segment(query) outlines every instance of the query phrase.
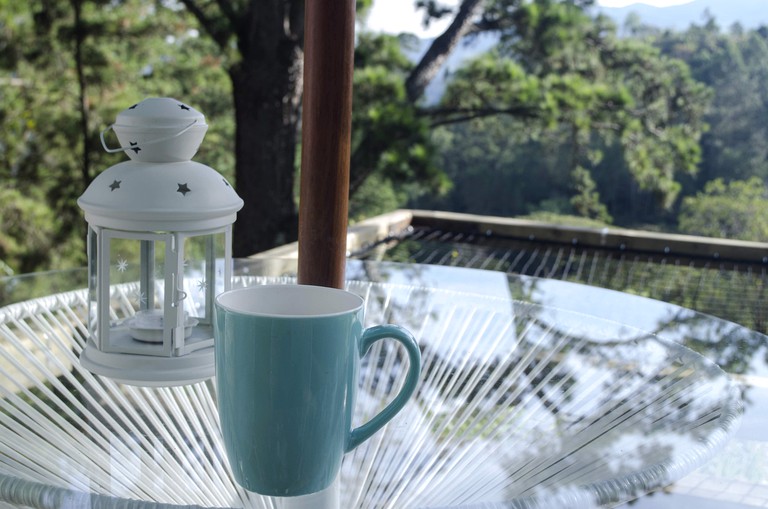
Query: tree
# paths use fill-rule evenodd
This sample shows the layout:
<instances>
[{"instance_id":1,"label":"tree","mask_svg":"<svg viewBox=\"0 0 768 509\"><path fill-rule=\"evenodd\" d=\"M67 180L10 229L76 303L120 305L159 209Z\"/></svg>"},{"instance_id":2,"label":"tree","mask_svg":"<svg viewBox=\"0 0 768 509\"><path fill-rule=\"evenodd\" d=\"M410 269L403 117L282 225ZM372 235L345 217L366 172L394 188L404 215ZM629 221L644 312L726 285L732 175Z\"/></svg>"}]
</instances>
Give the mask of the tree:
<instances>
[{"instance_id":1,"label":"tree","mask_svg":"<svg viewBox=\"0 0 768 509\"><path fill-rule=\"evenodd\" d=\"M355 100L351 185L353 196L364 189L370 199L372 182L387 186L396 199L447 189L446 177L437 166L430 131L437 126L492 115L511 115L523 121L527 130L560 136L567 151L574 195L572 206L591 216L603 214L591 169L601 157L591 146L594 131L621 144L625 162L640 183L667 199L675 193L673 173L694 167L699 120L689 99L697 93L676 61L659 59L643 46L620 45L606 20L592 21L585 12L592 0L462 0L456 8L447 8L432 0L419 0L427 21L449 15L451 24L414 65L401 57L404 39L361 35L356 54ZM304 0L182 0L166 2L147 0L35 0L27 5L1 0L15 11L28 14L25 38L11 33L17 58L5 66L6 76L23 75L24 83L46 82L46 110L62 116L62 124L43 131L40 122L13 135L21 147L33 147L29 140L53 139L62 152L55 165L41 164L42 151L21 149L12 158L35 156L29 182L40 182L38 172L61 166L49 189L63 198L48 197L54 206L69 207L67 224L78 225L79 212L72 204L96 170L115 162L85 143L65 154L70 139L94 139L122 108L146 95L181 95L225 127L210 133L200 156L211 157L225 174L233 163L236 186L246 203L235 226L234 255L244 256L296 238L295 178L300 120ZM483 33L494 33L501 42L498 52L466 70L439 109L421 103L424 90L457 45ZM39 117L32 106L40 95L28 87L19 96L29 95L24 107L20 98L7 111L7 118ZM477 95L459 96L462 88L473 94L483 92L485 103L473 102ZM470 85L482 86L480 79L494 80L485 91L473 90ZM18 27L17 19L9 14L4 27ZM639 56L646 67L633 66L631 60ZM506 84L509 72L523 79ZM361 12L371 0L358 0ZM619 82L623 70L632 80ZM223 118L233 111L234 125ZM10 175L18 163L5 165ZM196 37L194 27L205 36Z\"/></svg>"},{"instance_id":2,"label":"tree","mask_svg":"<svg viewBox=\"0 0 768 509\"><path fill-rule=\"evenodd\" d=\"M707 183L704 191L684 199L679 216L679 228L681 232L695 235L756 241L768 242L768 188L761 178L753 177L745 181L736 180L726 184L722 179L716 179Z\"/></svg>"},{"instance_id":3,"label":"tree","mask_svg":"<svg viewBox=\"0 0 768 509\"><path fill-rule=\"evenodd\" d=\"M294 198L296 163L302 88L303 28L304 0L256 0L237 2L226 0L207 2L196 0L180 0L197 19L204 30L217 44L231 79L235 119L235 180L238 191L246 200L236 224L233 249L236 256L245 256L295 239L297 231L296 203ZM413 99L407 97L403 82L410 66L392 37L371 37L361 34L356 53L355 98L355 126L351 170L351 193L356 193L367 179L376 172L381 172L379 183L402 187L406 181L421 181L423 186L438 189L446 183L431 161L427 142L428 124L417 116ZM357 9L363 11L371 4L370 0L357 0Z\"/></svg>"},{"instance_id":4,"label":"tree","mask_svg":"<svg viewBox=\"0 0 768 509\"><path fill-rule=\"evenodd\" d=\"M408 98L406 79L410 74L413 64L403 55L403 48L412 42L408 36L398 37L361 33L356 44L352 118L353 128L350 177L351 213L353 218L363 213L383 212L372 198L376 195L389 196L389 210L427 191L440 195L450 186L443 171L437 167L429 119L422 115L416 103Z\"/></svg>"},{"instance_id":5,"label":"tree","mask_svg":"<svg viewBox=\"0 0 768 509\"><path fill-rule=\"evenodd\" d=\"M297 217L294 195L295 164L301 96L304 17L304 0L214 1L180 0L218 47L222 60L231 80L235 120L235 180L239 193L247 198L238 218L233 248L234 256L245 256L296 238Z\"/></svg>"},{"instance_id":6,"label":"tree","mask_svg":"<svg viewBox=\"0 0 768 509\"><path fill-rule=\"evenodd\" d=\"M6 240L11 237L21 244L11 250L0 250L0 259L15 271L79 267L85 263L85 223L76 201L99 170L107 168L126 156L107 155L98 144L99 132L114 121L116 113L144 96L161 95L182 96L205 111L211 127L199 157L228 175L232 163L228 116L232 106L228 86L205 40L194 36L192 20L185 11L157 10L155 3L144 0L39 0L24 2L0 0L0 89L3 95L0 112L4 128L0 136L0 191L8 200L16 196L21 202L6 204L0 217L0 230L6 233L5 247L13 245ZM24 214L28 223L19 226L13 222L18 212Z\"/></svg>"},{"instance_id":7,"label":"tree","mask_svg":"<svg viewBox=\"0 0 768 509\"><path fill-rule=\"evenodd\" d=\"M82 252L75 260L84 261L84 246L77 234L80 216L75 203L76 198L90 181L91 159L87 154L87 141L90 137L88 119L84 111L84 70L87 60L92 66L92 77L97 75L99 64L98 55L88 51L84 43L82 12L80 2L40 2L23 9L18 3L4 2L2 12L7 16L3 21L2 43L5 57L0 64L4 72L3 92L4 100L0 107L0 117L5 128L0 153L0 174L2 178L4 199L15 200L6 204L1 219L6 243L0 254L15 270L28 271L47 264L56 266L56 258L66 258L63 253ZM13 249L8 239L14 239L19 244Z\"/></svg>"},{"instance_id":8,"label":"tree","mask_svg":"<svg viewBox=\"0 0 768 509\"><path fill-rule=\"evenodd\" d=\"M666 33L656 39L656 44L666 53L689 63L693 77L709 86L715 91L711 107L707 112L706 119L711 128L702 136L701 146L704 155L701 167L701 183L717 178L745 180L754 175L767 178L765 162L768 157L768 127L763 120L768 113L768 66L768 40L758 31L743 31L736 27L729 33L722 33L712 20L703 26L692 26L684 33Z\"/></svg>"},{"instance_id":9,"label":"tree","mask_svg":"<svg viewBox=\"0 0 768 509\"><path fill-rule=\"evenodd\" d=\"M27 3L0 0L3 14L0 35L4 50L0 60L4 101L0 108L5 124L1 145L3 186L27 193L33 188L62 221L50 245L69 245L69 252L82 254L70 262L79 265L84 262L84 222L75 201L98 171L115 163L120 156L106 155L94 141L120 110L146 96L178 96L205 112L210 128L197 159L228 175L236 172L238 189L248 204L237 224L236 246L238 255L246 255L296 238L295 184L298 118L301 88L301 40L303 2L274 2L271 11L260 2L181 3L146 0L37 0ZM378 182L391 188L402 204L405 194L419 191L414 181L445 185L430 159L428 123L417 116L414 110L386 100L405 96L403 82L411 64L403 57L397 38L361 37L356 56L361 71L356 76L355 112L358 122L370 135L355 137L356 159L365 176L354 181L356 191L373 172L381 172ZM197 27L204 27L208 36L198 37ZM367 200L378 194L369 190Z\"/></svg>"},{"instance_id":10,"label":"tree","mask_svg":"<svg viewBox=\"0 0 768 509\"><path fill-rule=\"evenodd\" d=\"M4 225L0 233L0 270L10 268L15 271L28 272L32 271L39 267L42 263L50 260L51 240L54 236L58 223L51 209L42 204L36 199L26 196L16 189L0 189L0 224Z\"/></svg>"},{"instance_id":11,"label":"tree","mask_svg":"<svg viewBox=\"0 0 768 509\"><path fill-rule=\"evenodd\" d=\"M477 29L500 30L501 43L494 52L480 56L455 73L438 108L428 113L436 124L446 125L500 116L510 116L520 120L507 136L522 144L539 144L542 149L539 175L547 175L543 168L547 160L559 167L560 175L555 179L553 189L561 190L564 182L570 182L570 210L559 210L604 220L609 220L609 214L600 198L592 172L602 161L604 148L618 147L619 159L613 161L612 171L627 170L641 190L655 193L662 208L670 209L680 191L679 174L695 174L700 156L698 140L705 127L703 116L709 96L708 89L693 80L684 62L663 55L649 43L617 38L615 26L606 18L591 19L576 3L537 0L529 3L495 2L476 25ZM513 16L493 13L506 11L501 6L514 7ZM551 151L562 154L559 161L551 161Z\"/></svg>"}]
</instances>

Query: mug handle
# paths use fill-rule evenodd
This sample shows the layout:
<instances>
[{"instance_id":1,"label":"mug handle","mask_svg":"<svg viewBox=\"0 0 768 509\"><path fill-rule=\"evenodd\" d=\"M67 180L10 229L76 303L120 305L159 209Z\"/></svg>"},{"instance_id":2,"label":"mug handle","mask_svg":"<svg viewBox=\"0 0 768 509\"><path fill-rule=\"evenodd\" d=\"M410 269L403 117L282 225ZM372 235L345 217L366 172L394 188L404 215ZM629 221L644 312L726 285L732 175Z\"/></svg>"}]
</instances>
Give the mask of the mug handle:
<instances>
[{"instance_id":1,"label":"mug handle","mask_svg":"<svg viewBox=\"0 0 768 509\"><path fill-rule=\"evenodd\" d=\"M407 352L409 360L409 366L404 385L400 391L390 403L378 414L364 424L350 431L344 452L350 452L375 433L395 416L409 400L416 388L420 375L421 355L419 347L413 335L405 329L396 325L389 324L376 326L365 330L360 340L359 354L361 358L365 355L372 344L380 340L390 338L395 340L404 346Z\"/></svg>"}]
</instances>

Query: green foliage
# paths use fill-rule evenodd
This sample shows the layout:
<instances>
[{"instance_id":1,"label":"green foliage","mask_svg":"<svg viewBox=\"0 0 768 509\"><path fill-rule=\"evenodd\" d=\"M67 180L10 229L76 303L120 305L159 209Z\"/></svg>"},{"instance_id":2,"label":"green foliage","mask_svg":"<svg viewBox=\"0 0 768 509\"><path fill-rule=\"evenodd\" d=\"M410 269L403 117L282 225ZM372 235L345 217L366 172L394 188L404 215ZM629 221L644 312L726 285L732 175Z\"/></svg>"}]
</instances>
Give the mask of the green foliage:
<instances>
[{"instance_id":1,"label":"green foliage","mask_svg":"<svg viewBox=\"0 0 768 509\"><path fill-rule=\"evenodd\" d=\"M385 35L361 34L356 45L352 121L354 130L352 135L351 190L350 213L353 220L401 207L411 198L426 193L443 193L449 186L446 176L435 164L434 149L430 139L429 123L419 113L414 104L407 100L405 89L405 75L412 65L401 51L401 38Z\"/></svg>"},{"instance_id":2,"label":"green foliage","mask_svg":"<svg viewBox=\"0 0 768 509\"><path fill-rule=\"evenodd\" d=\"M391 182L384 179L383 175L379 173L375 173L366 179L355 194L353 199L349 202L349 220L353 223L373 216L386 213L401 207L404 200L403 196L399 196Z\"/></svg>"},{"instance_id":3,"label":"green foliage","mask_svg":"<svg viewBox=\"0 0 768 509\"><path fill-rule=\"evenodd\" d=\"M659 54L655 51L646 50L642 53L638 51L632 51L625 57L627 62L633 62L628 66L622 66L617 69L625 74L622 82L636 99L627 111L640 113L629 115L621 135L621 142L627 167L641 188L656 193L663 207L668 209L672 207L681 187L677 180L680 175L692 175L696 173L701 156L699 139L706 126L703 116L710 97L710 92L705 86L693 80L687 67L683 62Z\"/></svg>"},{"instance_id":4,"label":"green foliage","mask_svg":"<svg viewBox=\"0 0 768 509\"><path fill-rule=\"evenodd\" d=\"M704 191L684 199L679 216L679 231L689 234L745 240L768 241L768 188L762 179L753 177L745 181L733 181L727 184L721 179L716 179L707 183Z\"/></svg>"},{"instance_id":5,"label":"green foliage","mask_svg":"<svg viewBox=\"0 0 768 509\"><path fill-rule=\"evenodd\" d=\"M524 214L538 207L540 202L556 196L569 196L569 182L560 178L557 169L562 162L563 152L550 149L554 144L551 138L542 135L537 141L525 142L534 130L529 124L510 116L484 117L439 128L433 132L433 138L439 158L440 164L453 184L451 191L444 197L437 195L425 195L412 203L419 208L432 208L506 217ZM566 197L564 206L556 208L557 212L569 213L571 209Z\"/></svg>"},{"instance_id":6,"label":"green foliage","mask_svg":"<svg viewBox=\"0 0 768 509\"><path fill-rule=\"evenodd\" d=\"M706 120L710 127L701 140L702 150L705 156L701 163L701 183L720 177L727 179L747 179L753 175L768 179L768 167L764 164L768 156L768 125L764 120L768 114L768 43L762 31L736 31L729 34L721 33L714 24L708 23L703 26L693 26L683 33L665 33L652 39L664 52L687 62L694 77L712 87L714 95L711 107L706 113Z\"/></svg>"},{"instance_id":7,"label":"green foliage","mask_svg":"<svg viewBox=\"0 0 768 509\"><path fill-rule=\"evenodd\" d=\"M148 96L172 96L184 99L204 112L211 127L197 159L231 176L233 163L231 87L210 42L197 36L189 15L148 0L126 0L119 2L104 0L40 0L28 2L3 2L0 6L0 46L4 49L0 63L0 118L4 127L0 137L0 193L19 200L6 207L0 219L6 246L12 246L10 238L21 245L9 250L0 250L0 259L17 272L81 266L85 263L85 223L75 202L98 172L126 158L105 154L98 141L99 132L113 122L118 112ZM10 218L16 213L22 213L31 228L17 232Z\"/></svg>"},{"instance_id":8,"label":"green foliage","mask_svg":"<svg viewBox=\"0 0 768 509\"><path fill-rule=\"evenodd\" d=\"M10 267L26 272L33 270L40 265L41 261L47 261L56 246L54 233L56 228L56 218L52 210L44 205L38 197L30 197L15 189L0 189L0 222L3 226L0 232L0 259Z\"/></svg>"},{"instance_id":9,"label":"green foliage","mask_svg":"<svg viewBox=\"0 0 768 509\"><path fill-rule=\"evenodd\" d=\"M653 30L635 20L628 28L633 36L620 38L609 19L590 15L591 0L490 0L467 36L494 31L500 41L492 50L469 61L449 76L445 96L432 108L407 96L405 82L419 68L404 55L418 46L413 37L358 33L355 58L350 212L353 220L406 204L506 216L543 211L623 224L674 222L675 207L683 207L680 229L701 232L689 211L738 194L758 208L763 199L745 189L751 177L768 178L768 52L767 30L722 32L713 19L681 33ZM4 128L0 134L0 263L16 272L83 265L85 226L76 200L97 173L125 158L104 153L97 138L121 110L147 96L177 96L204 112L210 127L197 158L234 180L236 136L232 77L244 61L245 33L216 2L158 2L154 0L0 0L0 118ZM731 236L766 238L755 221L742 218L719 229ZM418 1L427 21L456 14L456 10L437 1ZM204 18L194 17L182 4L201 6ZM284 104L299 99L280 90L274 93ZM372 0L356 0L358 11L364 16ZM287 154L298 152L291 137ZM239 13L248 2L232 4ZM701 192L709 180L719 181Z\"/></svg>"},{"instance_id":10,"label":"green foliage","mask_svg":"<svg viewBox=\"0 0 768 509\"><path fill-rule=\"evenodd\" d=\"M55 3L49 11L33 2L31 12L18 11L11 26L6 25L4 44L12 57L2 63L12 67L0 69L3 99L0 105L0 118L4 126L0 141L0 178L5 205L0 228L6 234L6 243L10 237L22 245L14 247L8 242L0 257L15 271L26 271L53 265L57 258L53 245L60 252L76 251L84 245L75 232L74 220L80 215L74 203L84 181L81 138L78 115L78 100L73 69L67 66L67 61L56 56L66 51L65 41L68 16L62 4ZM74 260L83 262L84 254ZM60 220L54 228L54 218ZM39 236L30 230L40 231ZM5 199L18 201L7 203Z\"/></svg>"},{"instance_id":11,"label":"green foliage","mask_svg":"<svg viewBox=\"0 0 768 509\"><path fill-rule=\"evenodd\" d=\"M478 117L496 113L507 113L519 117L529 117L535 119L546 116L553 117L557 111L557 101L548 96L546 85L538 76L528 74L519 63L510 58L505 58L493 50L470 61L455 73L441 100L441 107L449 114L453 110L469 113Z\"/></svg>"},{"instance_id":12,"label":"green foliage","mask_svg":"<svg viewBox=\"0 0 768 509\"><path fill-rule=\"evenodd\" d=\"M590 228L601 229L609 226L606 222L598 220L586 218L581 216L575 216L559 214L547 211L537 211L527 215L521 216L519 218L543 222L558 225L585 228Z\"/></svg>"},{"instance_id":13,"label":"green foliage","mask_svg":"<svg viewBox=\"0 0 768 509\"><path fill-rule=\"evenodd\" d=\"M364 15L372 6L374 0L356 0L356 11L358 15Z\"/></svg>"},{"instance_id":14,"label":"green foliage","mask_svg":"<svg viewBox=\"0 0 768 509\"><path fill-rule=\"evenodd\" d=\"M640 191L653 194L659 210L670 211L681 190L680 175L695 175L701 158L699 139L706 126L703 117L710 96L707 88L694 80L684 62L667 56L646 41L617 38L615 26L605 18L590 18L576 3L538 0L517 5L507 25L501 24L501 11L496 11L496 24L501 27L501 42L498 48L471 61L453 75L439 108L431 113L436 123L447 125L472 120L471 128L450 125L447 129L459 133L443 157L445 166L462 165L463 172L493 180L518 179L516 187L531 190L530 178L547 182L550 193L528 192L504 196L517 203L511 210L531 209L538 203L570 203L557 211L610 221L613 213L602 199L603 194L614 195L618 190L601 188L602 172L625 173ZM507 146L505 160L493 165L488 161L502 152L488 146ZM456 185L454 194L473 193L467 187ZM511 124L497 117L509 115L518 120ZM478 143L492 156L477 155ZM508 127L505 135L491 124ZM467 130L476 130L478 135L466 136ZM496 176L494 168L505 173L505 177ZM446 170L453 178L458 172ZM496 7L510 3L498 1Z\"/></svg>"},{"instance_id":15,"label":"green foliage","mask_svg":"<svg viewBox=\"0 0 768 509\"><path fill-rule=\"evenodd\" d=\"M586 218L593 218L605 223L611 223L612 219L605 206L601 203L599 194L596 190L596 185L588 170L578 165L572 172L572 178L575 183L575 188L576 194L572 197L570 201L574 211L579 215Z\"/></svg>"}]
</instances>

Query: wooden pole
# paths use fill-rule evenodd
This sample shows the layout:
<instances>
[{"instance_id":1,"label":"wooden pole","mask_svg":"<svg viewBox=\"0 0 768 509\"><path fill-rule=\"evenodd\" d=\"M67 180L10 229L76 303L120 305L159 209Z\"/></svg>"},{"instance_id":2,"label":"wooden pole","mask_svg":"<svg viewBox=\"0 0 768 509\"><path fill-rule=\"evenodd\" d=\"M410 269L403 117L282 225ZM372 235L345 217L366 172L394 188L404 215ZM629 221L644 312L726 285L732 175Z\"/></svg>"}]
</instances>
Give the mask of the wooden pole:
<instances>
[{"instance_id":1,"label":"wooden pole","mask_svg":"<svg viewBox=\"0 0 768 509\"><path fill-rule=\"evenodd\" d=\"M342 288L344 284L349 183L355 7L355 0L306 0L305 10L304 73L304 90L302 120L302 146L299 213L299 244L298 283Z\"/></svg>"}]
</instances>

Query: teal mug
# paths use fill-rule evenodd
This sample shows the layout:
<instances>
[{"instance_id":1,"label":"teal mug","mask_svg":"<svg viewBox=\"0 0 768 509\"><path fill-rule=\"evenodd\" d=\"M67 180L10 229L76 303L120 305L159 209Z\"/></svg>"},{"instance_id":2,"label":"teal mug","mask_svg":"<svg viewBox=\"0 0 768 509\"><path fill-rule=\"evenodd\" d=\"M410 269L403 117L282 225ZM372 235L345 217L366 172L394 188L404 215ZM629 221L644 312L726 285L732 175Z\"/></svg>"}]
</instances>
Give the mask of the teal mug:
<instances>
[{"instance_id":1,"label":"teal mug","mask_svg":"<svg viewBox=\"0 0 768 509\"><path fill-rule=\"evenodd\" d=\"M318 492L330 486L339 472L343 455L363 443L398 413L413 394L420 374L420 352L417 342L409 332L395 325L384 325L364 329L364 302L362 298L345 290L305 285L263 285L227 291L216 297L214 328L218 408L225 449L235 480L246 490L269 496L297 496ZM408 372L402 389L384 409L365 424L351 429L360 361L372 344L390 337L404 346L409 358Z\"/></svg>"}]
</instances>

